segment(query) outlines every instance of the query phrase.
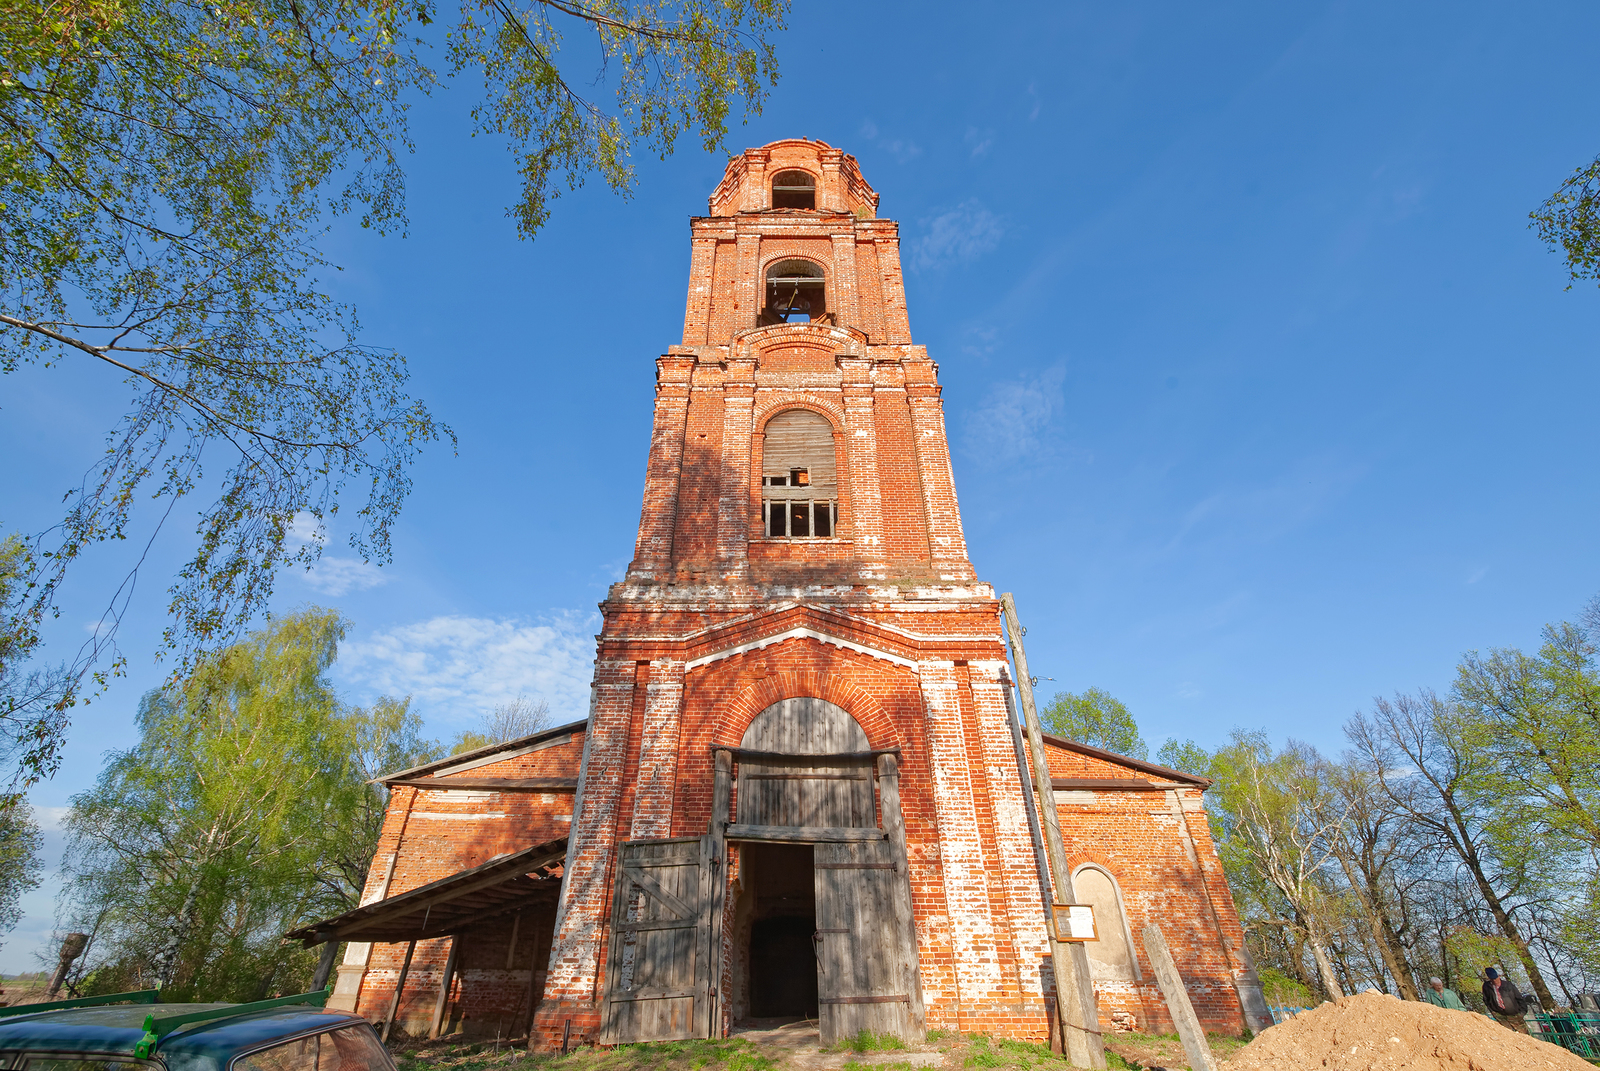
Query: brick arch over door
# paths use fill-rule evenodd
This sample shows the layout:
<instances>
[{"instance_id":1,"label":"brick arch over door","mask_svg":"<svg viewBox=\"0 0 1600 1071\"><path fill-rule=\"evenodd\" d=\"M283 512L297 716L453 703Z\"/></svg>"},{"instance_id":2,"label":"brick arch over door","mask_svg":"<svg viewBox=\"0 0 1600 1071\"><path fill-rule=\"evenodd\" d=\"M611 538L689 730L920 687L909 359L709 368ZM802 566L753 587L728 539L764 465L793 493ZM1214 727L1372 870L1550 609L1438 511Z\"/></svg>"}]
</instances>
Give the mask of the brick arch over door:
<instances>
[{"instance_id":1,"label":"brick arch over door","mask_svg":"<svg viewBox=\"0 0 1600 1071\"><path fill-rule=\"evenodd\" d=\"M901 743L889 715L866 690L842 677L840 673L815 670L783 670L752 683L726 705L718 718L712 741L712 747L738 747L748 727L765 709L784 699L810 697L824 700L841 708L852 717L865 733L871 748L889 748ZM791 640L787 643L816 643L808 640Z\"/></svg>"}]
</instances>

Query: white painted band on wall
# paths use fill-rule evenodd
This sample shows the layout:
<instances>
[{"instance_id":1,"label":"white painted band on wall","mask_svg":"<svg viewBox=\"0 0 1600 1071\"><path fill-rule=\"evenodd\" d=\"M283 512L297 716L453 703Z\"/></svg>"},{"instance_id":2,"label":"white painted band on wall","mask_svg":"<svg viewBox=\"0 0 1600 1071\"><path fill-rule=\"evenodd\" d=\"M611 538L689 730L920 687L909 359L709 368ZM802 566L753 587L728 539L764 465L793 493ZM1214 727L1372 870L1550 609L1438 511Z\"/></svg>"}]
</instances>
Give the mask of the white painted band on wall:
<instances>
[{"instance_id":1,"label":"white painted band on wall","mask_svg":"<svg viewBox=\"0 0 1600 1071\"><path fill-rule=\"evenodd\" d=\"M714 662L797 638L807 638L883 660L913 670L917 669L917 662L807 628L800 627L729 648L690 661L685 664L685 672Z\"/></svg>"}]
</instances>

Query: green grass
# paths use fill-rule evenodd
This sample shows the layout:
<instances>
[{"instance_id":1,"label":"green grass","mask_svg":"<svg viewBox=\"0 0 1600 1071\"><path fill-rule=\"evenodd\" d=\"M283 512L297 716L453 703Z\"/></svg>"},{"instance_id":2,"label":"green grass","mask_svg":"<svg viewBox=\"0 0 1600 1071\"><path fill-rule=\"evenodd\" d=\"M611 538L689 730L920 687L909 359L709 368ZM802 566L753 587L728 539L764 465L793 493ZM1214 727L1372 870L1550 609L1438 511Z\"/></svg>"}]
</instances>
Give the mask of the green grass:
<instances>
[{"instance_id":1,"label":"green grass","mask_svg":"<svg viewBox=\"0 0 1600 1071\"><path fill-rule=\"evenodd\" d=\"M1047 1045L1003 1038L994 1038L984 1035L969 1036L964 1066L970 1068L997 1068L1026 1069L1039 1068L1055 1071L1069 1067L1062 1057L1050 1051Z\"/></svg>"},{"instance_id":2,"label":"green grass","mask_svg":"<svg viewBox=\"0 0 1600 1071\"><path fill-rule=\"evenodd\" d=\"M513 1058L503 1045L497 1055L493 1041L441 1047L395 1054L399 1071L479 1071L490 1067L498 1071L703 1071L775 1071L779 1062L744 1038L711 1040L701 1039L616 1046L612 1048L580 1048L564 1057L542 1053L524 1055L521 1049Z\"/></svg>"},{"instance_id":3,"label":"green grass","mask_svg":"<svg viewBox=\"0 0 1600 1071\"><path fill-rule=\"evenodd\" d=\"M842 1038L833 1045L823 1049L824 1052L850 1052L859 1053L893 1051L905 1051L907 1046L903 1039L891 1034L882 1034L864 1029L852 1037Z\"/></svg>"}]
</instances>

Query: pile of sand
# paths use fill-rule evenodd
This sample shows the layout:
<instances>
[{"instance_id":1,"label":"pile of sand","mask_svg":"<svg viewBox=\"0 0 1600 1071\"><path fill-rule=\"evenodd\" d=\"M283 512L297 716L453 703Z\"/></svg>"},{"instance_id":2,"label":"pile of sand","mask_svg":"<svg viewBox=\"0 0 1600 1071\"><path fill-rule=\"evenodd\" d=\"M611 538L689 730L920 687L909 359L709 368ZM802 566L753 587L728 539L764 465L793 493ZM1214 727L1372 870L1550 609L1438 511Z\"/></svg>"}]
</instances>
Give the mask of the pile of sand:
<instances>
[{"instance_id":1,"label":"pile of sand","mask_svg":"<svg viewBox=\"0 0 1600 1071\"><path fill-rule=\"evenodd\" d=\"M1326 1004L1265 1031L1222 1066L1228 1071L1282 1071L1323 1068L1347 1071L1594 1071L1594 1066L1554 1044L1514 1032L1482 1014L1450 1010L1369 991Z\"/></svg>"}]
</instances>

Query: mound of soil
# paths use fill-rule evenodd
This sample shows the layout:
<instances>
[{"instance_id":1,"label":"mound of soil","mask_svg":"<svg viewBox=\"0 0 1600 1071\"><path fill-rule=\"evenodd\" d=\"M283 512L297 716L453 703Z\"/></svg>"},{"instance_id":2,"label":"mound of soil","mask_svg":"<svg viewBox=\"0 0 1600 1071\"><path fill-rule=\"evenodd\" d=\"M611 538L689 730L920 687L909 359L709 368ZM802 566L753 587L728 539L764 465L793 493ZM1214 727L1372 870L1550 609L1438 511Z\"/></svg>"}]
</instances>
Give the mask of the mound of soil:
<instances>
[{"instance_id":1,"label":"mound of soil","mask_svg":"<svg viewBox=\"0 0 1600 1071\"><path fill-rule=\"evenodd\" d=\"M1322 1005L1265 1031L1222 1066L1227 1071L1284 1071L1321 1068L1348 1071L1595 1071L1592 1065L1556 1045L1514 1032L1482 1014L1445 1009L1374 992L1367 992Z\"/></svg>"}]
</instances>

